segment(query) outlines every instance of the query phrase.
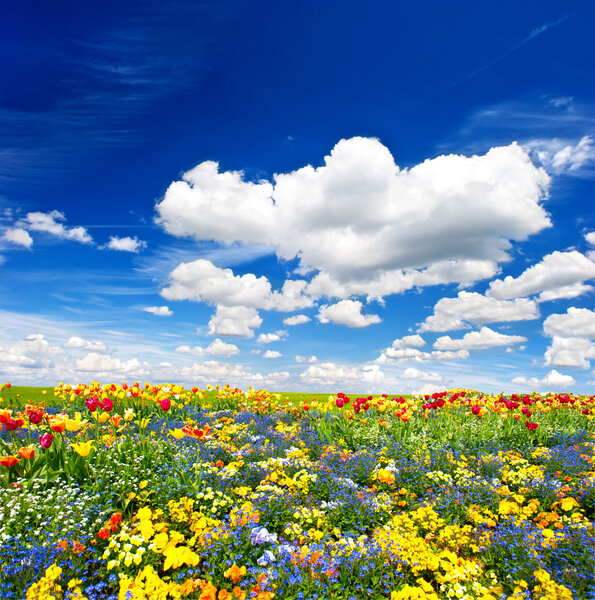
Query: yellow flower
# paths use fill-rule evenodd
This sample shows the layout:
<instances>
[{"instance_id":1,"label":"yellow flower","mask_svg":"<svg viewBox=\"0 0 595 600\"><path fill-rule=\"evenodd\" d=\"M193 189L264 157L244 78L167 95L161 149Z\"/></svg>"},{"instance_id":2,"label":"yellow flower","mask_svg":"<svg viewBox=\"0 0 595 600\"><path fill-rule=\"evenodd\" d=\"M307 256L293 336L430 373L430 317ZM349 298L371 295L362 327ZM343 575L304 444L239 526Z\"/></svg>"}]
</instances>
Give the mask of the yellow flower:
<instances>
[{"instance_id":1,"label":"yellow flower","mask_svg":"<svg viewBox=\"0 0 595 600\"><path fill-rule=\"evenodd\" d=\"M105 412L99 415L97 419L99 423L105 423L109 418L109 413Z\"/></svg>"},{"instance_id":2,"label":"yellow flower","mask_svg":"<svg viewBox=\"0 0 595 600\"><path fill-rule=\"evenodd\" d=\"M579 503L573 498L572 497L568 497L563 499L560 501L560 507L565 511L569 511L573 509L575 507L579 507Z\"/></svg>"},{"instance_id":3,"label":"yellow flower","mask_svg":"<svg viewBox=\"0 0 595 600\"><path fill-rule=\"evenodd\" d=\"M130 421L135 417L134 412L132 408L127 408L124 412L124 420L128 422L129 421Z\"/></svg>"},{"instance_id":4,"label":"yellow flower","mask_svg":"<svg viewBox=\"0 0 595 600\"><path fill-rule=\"evenodd\" d=\"M541 533L546 538L550 538L554 536L555 535L552 529L546 528L547 529L543 529Z\"/></svg>"},{"instance_id":5,"label":"yellow flower","mask_svg":"<svg viewBox=\"0 0 595 600\"><path fill-rule=\"evenodd\" d=\"M175 439L180 440L185 436L185 434L183 430L179 428L175 429L174 429L169 432Z\"/></svg>"},{"instance_id":6,"label":"yellow flower","mask_svg":"<svg viewBox=\"0 0 595 600\"><path fill-rule=\"evenodd\" d=\"M87 457L89 454L93 446L93 441L86 441L88 442L72 443L71 445L78 454L83 457Z\"/></svg>"},{"instance_id":7,"label":"yellow flower","mask_svg":"<svg viewBox=\"0 0 595 600\"><path fill-rule=\"evenodd\" d=\"M87 424L87 420L81 421L81 415L78 411L75 415L75 419L66 418L66 429L70 432L76 432L80 430L83 426Z\"/></svg>"}]
</instances>

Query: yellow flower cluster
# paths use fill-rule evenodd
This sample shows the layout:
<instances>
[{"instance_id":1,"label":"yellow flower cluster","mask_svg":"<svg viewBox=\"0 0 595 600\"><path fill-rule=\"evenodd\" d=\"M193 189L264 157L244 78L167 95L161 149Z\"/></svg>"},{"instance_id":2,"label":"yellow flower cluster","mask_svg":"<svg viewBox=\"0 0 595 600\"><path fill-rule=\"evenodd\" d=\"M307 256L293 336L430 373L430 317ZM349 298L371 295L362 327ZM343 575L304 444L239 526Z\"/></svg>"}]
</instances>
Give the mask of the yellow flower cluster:
<instances>
[{"instance_id":1,"label":"yellow flower cluster","mask_svg":"<svg viewBox=\"0 0 595 600\"><path fill-rule=\"evenodd\" d=\"M40 580L32 584L28 589L26 595L26 600L61 600L63 596L61 587L58 581L61 577L62 573L62 569L53 563L51 566L46 569L45 573Z\"/></svg>"}]
</instances>

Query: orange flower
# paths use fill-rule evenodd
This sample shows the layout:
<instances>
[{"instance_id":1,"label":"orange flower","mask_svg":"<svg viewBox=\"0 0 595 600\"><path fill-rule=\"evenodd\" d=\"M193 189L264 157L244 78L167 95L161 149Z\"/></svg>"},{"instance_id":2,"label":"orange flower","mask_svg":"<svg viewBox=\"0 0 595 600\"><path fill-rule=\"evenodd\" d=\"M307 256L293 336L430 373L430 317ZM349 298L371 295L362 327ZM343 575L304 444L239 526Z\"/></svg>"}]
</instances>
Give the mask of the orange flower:
<instances>
[{"instance_id":1,"label":"orange flower","mask_svg":"<svg viewBox=\"0 0 595 600\"><path fill-rule=\"evenodd\" d=\"M19 455L24 459L32 459L35 453L35 449L33 445L23 447L18 450Z\"/></svg>"},{"instance_id":2,"label":"orange flower","mask_svg":"<svg viewBox=\"0 0 595 600\"><path fill-rule=\"evenodd\" d=\"M235 562L234 565L224 572L224 576L231 579L235 585L243 576L247 575L246 574L246 566L239 567Z\"/></svg>"},{"instance_id":3,"label":"orange flower","mask_svg":"<svg viewBox=\"0 0 595 600\"><path fill-rule=\"evenodd\" d=\"M221 589L218 594L217 597L218 600L227 600L232 597L231 596L227 590L223 589Z\"/></svg>"},{"instance_id":4,"label":"orange flower","mask_svg":"<svg viewBox=\"0 0 595 600\"><path fill-rule=\"evenodd\" d=\"M233 589L233 593L235 597L239 600L245 600L246 596L246 592L244 591L239 587L234 587Z\"/></svg>"},{"instance_id":5,"label":"orange flower","mask_svg":"<svg viewBox=\"0 0 595 600\"><path fill-rule=\"evenodd\" d=\"M10 456L6 457L0 457L0 465L4 466L5 467L10 468L16 465L19 461L19 459L13 456Z\"/></svg>"},{"instance_id":6,"label":"orange flower","mask_svg":"<svg viewBox=\"0 0 595 600\"><path fill-rule=\"evenodd\" d=\"M209 582L205 584L199 597L199 600L217 600L217 588L211 583Z\"/></svg>"},{"instance_id":7,"label":"orange flower","mask_svg":"<svg viewBox=\"0 0 595 600\"><path fill-rule=\"evenodd\" d=\"M113 415L110 420L113 426L114 425L115 427L119 427L121 423L122 419L122 417L118 414L114 415Z\"/></svg>"}]
</instances>

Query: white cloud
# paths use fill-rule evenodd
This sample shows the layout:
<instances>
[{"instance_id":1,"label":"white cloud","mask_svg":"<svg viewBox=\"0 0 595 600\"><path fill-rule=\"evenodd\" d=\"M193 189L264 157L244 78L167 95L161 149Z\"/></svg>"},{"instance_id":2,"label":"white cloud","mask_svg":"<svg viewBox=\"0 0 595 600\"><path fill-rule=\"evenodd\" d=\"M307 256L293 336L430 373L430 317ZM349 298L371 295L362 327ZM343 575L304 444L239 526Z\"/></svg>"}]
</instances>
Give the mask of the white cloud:
<instances>
[{"instance_id":1,"label":"white cloud","mask_svg":"<svg viewBox=\"0 0 595 600\"><path fill-rule=\"evenodd\" d=\"M429 383L440 384L444 384L444 379L442 375L436 372L430 371L425 371L421 370L411 367L409 367L399 376L403 379L411 379Z\"/></svg>"},{"instance_id":2,"label":"white cloud","mask_svg":"<svg viewBox=\"0 0 595 600\"><path fill-rule=\"evenodd\" d=\"M569 285L542 292L537 299L538 303L560 299L571 299L591 292L595 289L591 285L587 285L579 283Z\"/></svg>"},{"instance_id":3,"label":"white cloud","mask_svg":"<svg viewBox=\"0 0 595 600\"><path fill-rule=\"evenodd\" d=\"M150 307L143 307L142 310L146 312L150 313L156 316L169 316L173 315L173 311L170 310L168 306L152 306Z\"/></svg>"},{"instance_id":4,"label":"white cloud","mask_svg":"<svg viewBox=\"0 0 595 600\"><path fill-rule=\"evenodd\" d=\"M300 280L289 280L284 283L281 292L273 292L269 281L265 276L258 277L250 272L244 275L235 275L231 269L218 268L210 260L198 259L191 262L181 263L169 274L169 285L161 290L161 295L169 300L189 300L199 302L205 302L222 306L233 307L238 306L289 311L298 310L312 305L312 300L303 294L307 282Z\"/></svg>"},{"instance_id":5,"label":"white cloud","mask_svg":"<svg viewBox=\"0 0 595 600\"><path fill-rule=\"evenodd\" d=\"M405 336L399 339L395 339L392 344L392 348L408 348L412 347L419 348L424 346L426 342L418 333L413 335Z\"/></svg>"},{"instance_id":6,"label":"white cloud","mask_svg":"<svg viewBox=\"0 0 595 600\"><path fill-rule=\"evenodd\" d=\"M260 334L256 341L256 343L262 344L266 344L278 341L281 341L288 336L288 331L280 330L274 333Z\"/></svg>"},{"instance_id":7,"label":"white cloud","mask_svg":"<svg viewBox=\"0 0 595 600\"><path fill-rule=\"evenodd\" d=\"M443 351L435 350L431 352L423 352L416 348L395 348L391 347L384 350L375 362L380 363L387 363L396 361L400 363L412 361L414 362L437 361L444 361L461 360L469 358L469 354L468 350L464 349L453 351Z\"/></svg>"},{"instance_id":8,"label":"white cloud","mask_svg":"<svg viewBox=\"0 0 595 600\"><path fill-rule=\"evenodd\" d=\"M324 305L320 307L317 317L321 323L331 323L343 325L353 328L357 328L366 327L373 324L380 323L381 319L378 315L370 314L362 315L361 310L363 305L360 301L352 300L342 300L334 305Z\"/></svg>"},{"instance_id":9,"label":"white cloud","mask_svg":"<svg viewBox=\"0 0 595 600\"><path fill-rule=\"evenodd\" d=\"M552 314L544 321L543 328L545 333L551 337L555 336L564 337L579 337L595 339L595 311L579 308L569 307L566 314Z\"/></svg>"},{"instance_id":10,"label":"white cloud","mask_svg":"<svg viewBox=\"0 0 595 600\"><path fill-rule=\"evenodd\" d=\"M553 139L544 139L532 140L526 144L534 153L547 170L556 174L560 174L564 172L576 172L587 163L592 162L595 158L595 148L592 137L587 135L575 142L569 140Z\"/></svg>"},{"instance_id":11,"label":"white cloud","mask_svg":"<svg viewBox=\"0 0 595 600\"><path fill-rule=\"evenodd\" d=\"M512 300L496 300L475 292L460 291L456 298L442 298L435 305L433 315L429 316L421 325L418 330L419 332L430 331L442 331L455 330L469 327L469 324L476 325L487 323L507 321L532 320L539 317L539 311L536 303L532 300L523 298Z\"/></svg>"},{"instance_id":12,"label":"white cloud","mask_svg":"<svg viewBox=\"0 0 595 600\"><path fill-rule=\"evenodd\" d=\"M126 237L110 236L109 242L107 243L106 247L111 250L122 251L137 253L148 246L146 242L135 237Z\"/></svg>"},{"instance_id":13,"label":"white cloud","mask_svg":"<svg viewBox=\"0 0 595 600\"><path fill-rule=\"evenodd\" d=\"M566 375L560 373L554 369L541 379L533 377L529 378L521 377L516 377L511 380L513 384L521 386L526 389L532 389L545 386L553 388L564 388L575 385L576 381L573 377Z\"/></svg>"},{"instance_id":14,"label":"white cloud","mask_svg":"<svg viewBox=\"0 0 595 600\"><path fill-rule=\"evenodd\" d=\"M586 369L590 367L589 359L595 359L595 345L590 340L583 337L561 337L553 335L551 344L547 349L544 355L546 365L551 366L574 367Z\"/></svg>"},{"instance_id":15,"label":"white cloud","mask_svg":"<svg viewBox=\"0 0 595 600\"><path fill-rule=\"evenodd\" d=\"M218 338L217 338L205 348L198 346L192 348L186 345L183 345L176 348L175 352L191 354L197 356L211 355L224 356L228 357L239 353L240 349L236 345L227 343Z\"/></svg>"},{"instance_id":16,"label":"white cloud","mask_svg":"<svg viewBox=\"0 0 595 600\"><path fill-rule=\"evenodd\" d=\"M269 359L281 357L282 355L280 352L271 350L267 350L267 351L263 353L262 357L266 359Z\"/></svg>"},{"instance_id":17,"label":"white cloud","mask_svg":"<svg viewBox=\"0 0 595 600\"><path fill-rule=\"evenodd\" d=\"M584 236L586 240L591 246L595 246L595 231L587 233L585 236Z\"/></svg>"},{"instance_id":18,"label":"white cloud","mask_svg":"<svg viewBox=\"0 0 595 600\"><path fill-rule=\"evenodd\" d=\"M442 284L457 283L463 286L469 285L479 280L493 277L498 271L497 265L494 261L484 260L449 260L435 263L424 269L389 270L376 275L372 274L367 277L362 274L358 280L343 282L325 272L318 273L307 286L306 293L315 298L325 296L329 297L346 298L353 296L366 296L368 300L381 298L386 295L401 293L416 287L423 287Z\"/></svg>"},{"instance_id":19,"label":"white cloud","mask_svg":"<svg viewBox=\"0 0 595 600\"><path fill-rule=\"evenodd\" d=\"M296 363L316 363L317 361L317 357L313 355L312 356L296 355L295 358Z\"/></svg>"},{"instance_id":20,"label":"white cloud","mask_svg":"<svg viewBox=\"0 0 595 600\"><path fill-rule=\"evenodd\" d=\"M33 231L42 231L62 239L73 240L81 243L92 244L93 240L85 228L81 226L69 228L65 227L63 223L59 222L65 220L64 214L55 210L47 213L37 212L27 213L26 217L18 222L17 225Z\"/></svg>"},{"instance_id":21,"label":"white cloud","mask_svg":"<svg viewBox=\"0 0 595 600\"><path fill-rule=\"evenodd\" d=\"M228 243L260 243L266 239L281 259L297 259L342 285L351 285L361 281L395 280L382 285L394 294L405 269L423 269L447 261L478 261L484 273L493 270L495 263L506 259L511 240L522 240L552 225L540 202L549 188L549 178L545 171L534 166L525 150L516 144L492 149L484 156L440 156L408 169L400 170L388 149L376 139L356 137L338 142L320 168L308 166L289 173L275 175L273 183L244 181L243 173L236 171L219 172L218 164L210 161L200 164L171 185L156 207L158 221L169 234ZM461 281L475 280L478 273L460 274ZM370 296L381 295L382 290L366 287Z\"/></svg>"},{"instance_id":22,"label":"white cloud","mask_svg":"<svg viewBox=\"0 0 595 600\"><path fill-rule=\"evenodd\" d=\"M29 248L33 245L33 240L29 234L26 230L18 227L17 227L6 230L3 237L6 241Z\"/></svg>"},{"instance_id":23,"label":"white cloud","mask_svg":"<svg viewBox=\"0 0 595 600\"><path fill-rule=\"evenodd\" d=\"M310 321L310 319L308 316L301 314L302 315L297 315L289 317L283 320L284 325L293 326L298 325L306 323Z\"/></svg>"},{"instance_id":24,"label":"white cloud","mask_svg":"<svg viewBox=\"0 0 595 600\"><path fill-rule=\"evenodd\" d=\"M254 329L259 328L262 323L262 319L254 308L239 306L217 306L215 314L211 318L209 322L209 331L210 335L215 335L241 337L249 338L254 336Z\"/></svg>"},{"instance_id":25,"label":"white cloud","mask_svg":"<svg viewBox=\"0 0 595 600\"><path fill-rule=\"evenodd\" d=\"M433 347L438 350L485 349L500 346L508 346L527 341L527 338L521 336L507 335L497 332L487 327L483 327L478 331L469 332L459 339L453 339L449 336L444 336L440 337L434 342Z\"/></svg>"},{"instance_id":26,"label":"white cloud","mask_svg":"<svg viewBox=\"0 0 595 600\"><path fill-rule=\"evenodd\" d=\"M501 300L524 297L542 292L556 291L565 286L570 286L578 284L595 277L595 263L577 251L565 252L556 251L544 257L539 263L528 268L517 279L509 276L502 280L496 280L491 282L486 296Z\"/></svg>"},{"instance_id":27,"label":"white cloud","mask_svg":"<svg viewBox=\"0 0 595 600\"><path fill-rule=\"evenodd\" d=\"M76 361L76 369L83 372L108 373L114 373L126 375L139 374L145 373L149 366L147 363L141 363L138 359L134 358L124 361L118 358L114 358L107 354L102 354L94 352L90 352L84 357Z\"/></svg>"},{"instance_id":28,"label":"white cloud","mask_svg":"<svg viewBox=\"0 0 595 600\"><path fill-rule=\"evenodd\" d=\"M63 346L66 348L87 350L88 351L100 352L104 353L108 350L106 345L103 342L95 340L90 340L76 336L71 336Z\"/></svg>"},{"instance_id":29,"label":"white cloud","mask_svg":"<svg viewBox=\"0 0 595 600\"><path fill-rule=\"evenodd\" d=\"M361 389L371 385L390 385L395 381L387 378L377 365L371 365L348 367L329 362L312 365L304 372L299 376L303 381L323 386L350 385L350 386L359 385Z\"/></svg>"}]
</instances>

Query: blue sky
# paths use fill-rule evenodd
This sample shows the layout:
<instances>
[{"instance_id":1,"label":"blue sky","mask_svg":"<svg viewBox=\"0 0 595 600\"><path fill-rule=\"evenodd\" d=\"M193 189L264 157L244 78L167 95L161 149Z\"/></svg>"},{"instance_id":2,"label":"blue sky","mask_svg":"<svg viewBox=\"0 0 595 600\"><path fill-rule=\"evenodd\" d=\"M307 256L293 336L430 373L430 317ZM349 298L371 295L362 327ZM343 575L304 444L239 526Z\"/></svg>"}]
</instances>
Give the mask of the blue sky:
<instances>
[{"instance_id":1,"label":"blue sky","mask_svg":"<svg viewBox=\"0 0 595 600\"><path fill-rule=\"evenodd\" d=\"M278 390L426 393L449 387L471 387L485 391L593 391L595 384L595 216L593 196L595 173L595 71L591 26L595 11L592 2L406 3L339 1L323 2L142 2L18 3L4 10L0 34L0 377L18 384L133 380L248 386Z\"/></svg>"}]
</instances>

